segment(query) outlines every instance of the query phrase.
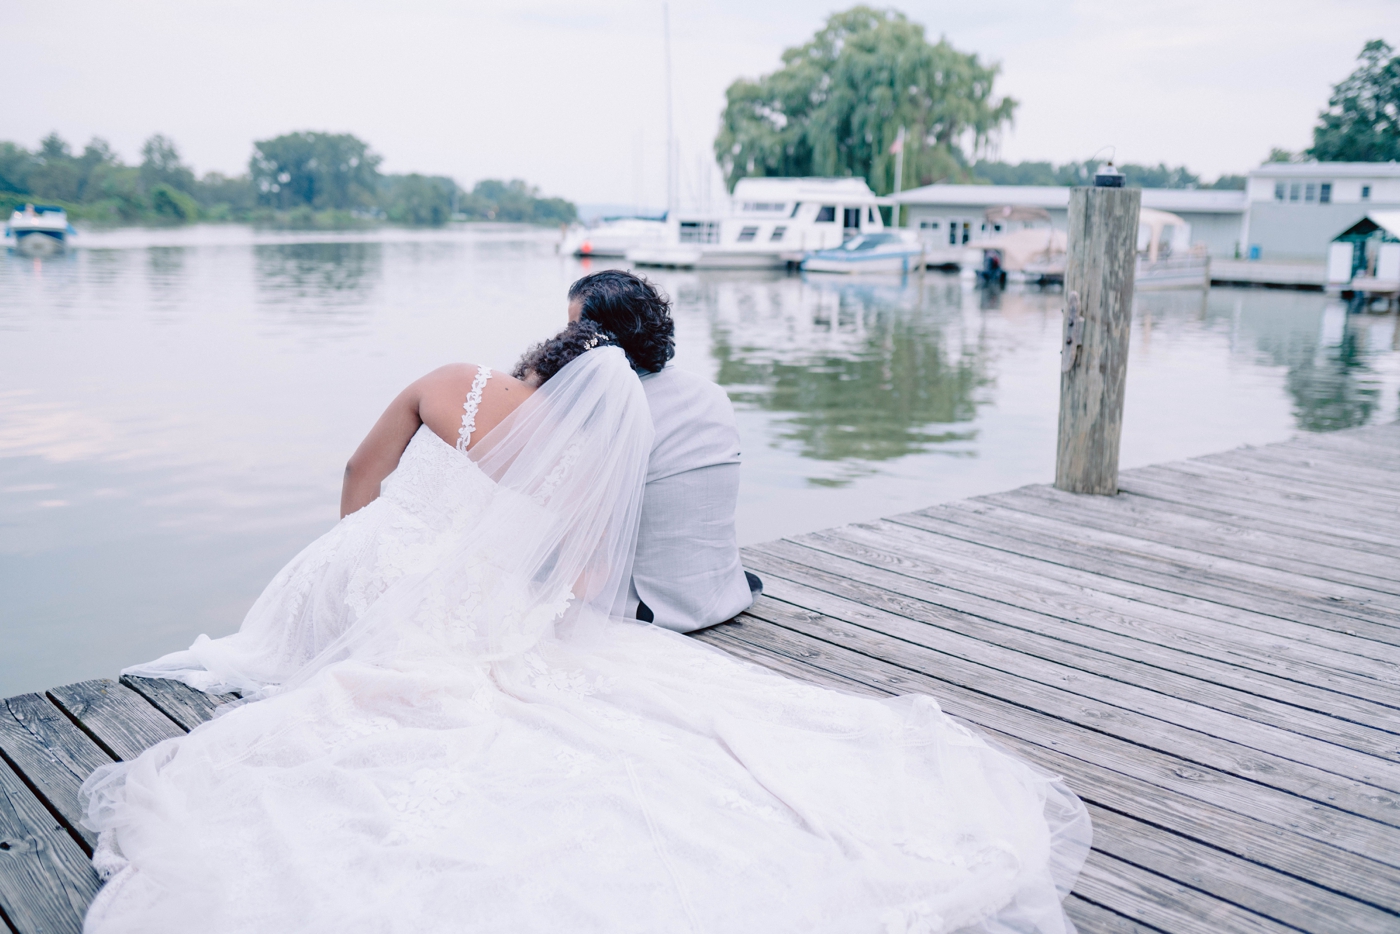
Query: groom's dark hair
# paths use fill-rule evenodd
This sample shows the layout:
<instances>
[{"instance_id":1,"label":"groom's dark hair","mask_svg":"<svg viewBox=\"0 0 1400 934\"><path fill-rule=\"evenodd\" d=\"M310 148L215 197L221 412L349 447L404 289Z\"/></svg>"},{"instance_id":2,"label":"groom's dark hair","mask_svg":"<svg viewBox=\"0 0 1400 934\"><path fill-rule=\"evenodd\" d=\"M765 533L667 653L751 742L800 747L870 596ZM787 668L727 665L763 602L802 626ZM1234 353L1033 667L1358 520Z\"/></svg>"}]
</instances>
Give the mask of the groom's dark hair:
<instances>
[{"instance_id":1,"label":"groom's dark hair","mask_svg":"<svg viewBox=\"0 0 1400 934\"><path fill-rule=\"evenodd\" d=\"M581 303L581 320L590 321L625 351L635 369L653 372L658 371L674 356L674 324L670 314L671 304L668 298L646 279L622 270L606 270L583 277L573 283L568 292L569 301Z\"/></svg>"}]
</instances>

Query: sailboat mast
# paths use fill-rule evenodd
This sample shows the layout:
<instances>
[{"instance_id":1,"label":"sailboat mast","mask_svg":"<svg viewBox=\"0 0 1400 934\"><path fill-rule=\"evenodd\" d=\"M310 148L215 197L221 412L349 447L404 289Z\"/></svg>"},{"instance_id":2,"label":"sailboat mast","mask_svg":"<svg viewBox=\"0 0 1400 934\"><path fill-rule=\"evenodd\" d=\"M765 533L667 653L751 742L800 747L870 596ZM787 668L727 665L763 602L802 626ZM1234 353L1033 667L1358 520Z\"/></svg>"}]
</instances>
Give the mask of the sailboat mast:
<instances>
[{"instance_id":1,"label":"sailboat mast","mask_svg":"<svg viewBox=\"0 0 1400 934\"><path fill-rule=\"evenodd\" d=\"M669 21L669 3L663 3L664 56L665 60L665 85L667 101L666 119L667 211L668 218L673 217L676 207L675 200L675 147L673 121L672 69Z\"/></svg>"}]
</instances>

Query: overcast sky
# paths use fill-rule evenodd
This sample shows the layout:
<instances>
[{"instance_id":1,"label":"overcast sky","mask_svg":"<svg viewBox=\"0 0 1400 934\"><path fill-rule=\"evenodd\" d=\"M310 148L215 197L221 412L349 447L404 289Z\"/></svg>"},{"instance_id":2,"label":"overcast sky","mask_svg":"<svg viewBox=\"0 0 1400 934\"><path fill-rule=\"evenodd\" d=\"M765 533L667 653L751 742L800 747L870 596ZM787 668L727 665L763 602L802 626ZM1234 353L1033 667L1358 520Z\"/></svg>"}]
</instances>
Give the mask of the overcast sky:
<instances>
[{"instance_id":1,"label":"overcast sky","mask_svg":"<svg viewBox=\"0 0 1400 934\"><path fill-rule=\"evenodd\" d=\"M0 10L8 89L0 113L0 137L31 146L55 128L78 149L92 135L104 136L128 161L137 161L141 142L154 131L172 136L196 171L243 172L253 140L304 128L356 133L384 156L384 171L450 174L466 185L484 177L525 178L549 193L586 203L664 203L665 117L662 5L658 0L527 0L503 3L337 0L2 0ZM997 91L1020 100L1015 126L999 142L1001 159L1081 160L1112 144L1121 162L1184 164L1207 179L1256 166L1273 146L1302 148L1333 84L1350 72L1362 43L1377 36L1400 45L1400 0L977 0L893 3L936 37L1003 65ZM805 41L840 4L778 0L671 0L676 125L684 192L701 193L727 84L774 70L782 49Z\"/></svg>"}]
</instances>

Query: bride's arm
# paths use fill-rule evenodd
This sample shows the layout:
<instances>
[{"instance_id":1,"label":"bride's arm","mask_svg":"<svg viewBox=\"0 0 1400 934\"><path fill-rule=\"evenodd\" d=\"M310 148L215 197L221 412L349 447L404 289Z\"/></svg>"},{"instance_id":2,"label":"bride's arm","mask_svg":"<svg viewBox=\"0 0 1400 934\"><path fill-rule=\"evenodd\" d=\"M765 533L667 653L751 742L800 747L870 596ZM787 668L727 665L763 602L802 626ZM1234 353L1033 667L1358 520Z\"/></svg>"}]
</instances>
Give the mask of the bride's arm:
<instances>
[{"instance_id":1,"label":"bride's arm","mask_svg":"<svg viewBox=\"0 0 1400 934\"><path fill-rule=\"evenodd\" d=\"M380 417L346 464L343 482L340 512L341 518L364 507L379 496L381 482L397 467L400 457L420 425L419 406L425 384L435 374L430 374L410 385L397 396Z\"/></svg>"}]
</instances>

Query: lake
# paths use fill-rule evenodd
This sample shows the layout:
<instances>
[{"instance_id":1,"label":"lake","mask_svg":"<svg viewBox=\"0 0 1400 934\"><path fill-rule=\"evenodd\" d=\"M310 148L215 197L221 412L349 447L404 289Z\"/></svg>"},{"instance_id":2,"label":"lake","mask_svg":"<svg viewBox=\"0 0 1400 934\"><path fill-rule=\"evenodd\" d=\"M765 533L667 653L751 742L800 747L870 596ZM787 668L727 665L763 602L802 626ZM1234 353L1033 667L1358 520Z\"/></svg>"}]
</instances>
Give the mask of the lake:
<instances>
[{"instance_id":1,"label":"lake","mask_svg":"<svg viewBox=\"0 0 1400 934\"><path fill-rule=\"evenodd\" d=\"M406 383L440 364L467 359L508 370L523 347L563 326L568 284L592 266L555 254L556 232L483 226L461 230L280 234L233 226L88 232L70 254L45 261L0 255L0 697L101 675L188 645L196 635L230 633L277 568L336 521L342 465L386 404ZM719 381L735 401L745 457L739 524L742 541L754 542L1053 479L1062 295L1053 291L981 292L946 274L862 281L779 274L648 272L675 300L679 365ZM1121 463L1130 467L1397 418L1400 372L1395 316L1352 315L1319 292L1217 289L1139 294L1132 333Z\"/></svg>"}]
</instances>

